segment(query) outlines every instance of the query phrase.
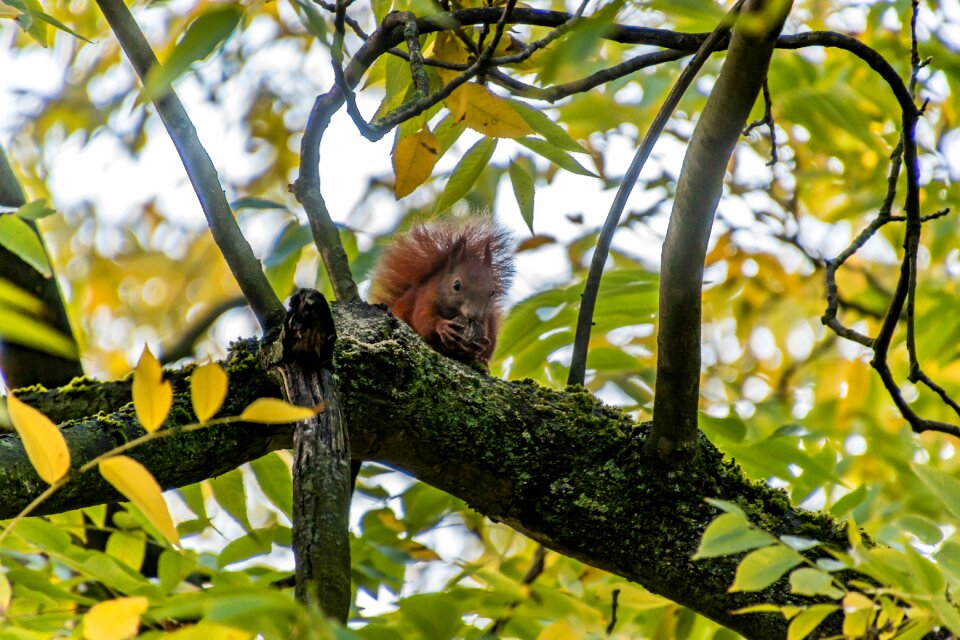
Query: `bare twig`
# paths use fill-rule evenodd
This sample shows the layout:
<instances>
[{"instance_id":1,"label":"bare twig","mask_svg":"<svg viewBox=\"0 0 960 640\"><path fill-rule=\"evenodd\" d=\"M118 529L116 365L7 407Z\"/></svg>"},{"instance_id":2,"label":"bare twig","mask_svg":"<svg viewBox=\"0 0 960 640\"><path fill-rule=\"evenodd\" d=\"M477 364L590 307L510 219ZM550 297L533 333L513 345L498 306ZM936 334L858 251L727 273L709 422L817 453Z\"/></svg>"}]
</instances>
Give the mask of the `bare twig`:
<instances>
[{"instance_id":1,"label":"bare twig","mask_svg":"<svg viewBox=\"0 0 960 640\"><path fill-rule=\"evenodd\" d=\"M766 163L766 166L772 166L776 164L778 160L778 156L775 121L772 115L772 101L769 89L769 83L765 78L762 89L762 93L764 100L765 108L764 117L749 124L744 130L743 135L749 135L753 129L763 125L767 125L769 132L771 143L771 160Z\"/></svg>"}]
</instances>

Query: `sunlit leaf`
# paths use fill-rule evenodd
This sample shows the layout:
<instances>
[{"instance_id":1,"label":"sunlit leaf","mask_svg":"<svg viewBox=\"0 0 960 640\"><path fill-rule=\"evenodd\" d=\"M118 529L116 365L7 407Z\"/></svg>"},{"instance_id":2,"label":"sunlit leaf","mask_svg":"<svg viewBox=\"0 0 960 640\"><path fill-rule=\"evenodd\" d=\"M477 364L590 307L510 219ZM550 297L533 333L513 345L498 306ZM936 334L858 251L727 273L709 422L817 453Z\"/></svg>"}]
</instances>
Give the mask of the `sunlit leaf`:
<instances>
[{"instance_id":1,"label":"sunlit leaf","mask_svg":"<svg viewBox=\"0 0 960 640\"><path fill-rule=\"evenodd\" d=\"M745 556L737 568L734 581L728 591L734 592L739 591L759 591L780 579L785 573L802 562L802 556L785 546L776 545L755 550Z\"/></svg>"},{"instance_id":2,"label":"sunlit leaf","mask_svg":"<svg viewBox=\"0 0 960 640\"><path fill-rule=\"evenodd\" d=\"M138 418L145 430L149 432L154 432L161 426L169 411L172 403L173 395L172 387L169 381L162 381L162 370L159 362L146 345L134 373L132 385L132 396L135 410Z\"/></svg>"},{"instance_id":3,"label":"sunlit leaf","mask_svg":"<svg viewBox=\"0 0 960 640\"><path fill-rule=\"evenodd\" d=\"M114 456L99 462L99 469L102 476L122 494L140 509L147 518L171 544L179 544L179 537L173 523L166 504L161 494L161 488L150 472L140 463L126 456Z\"/></svg>"},{"instance_id":4,"label":"sunlit leaf","mask_svg":"<svg viewBox=\"0 0 960 640\"><path fill-rule=\"evenodd\" d=\"M518 138L532 134L533 130L524 118L513 107L509 101L493 94L483 84L467 83L455 89L445 101L455 120L484 135L499 138Z\"/></svg>"},{"instance_id":5,"label":"sunlit leaf","mask_svg":"<svg viewBox=\"0 0 960 640\"><path fill-rule=\"evenodd\" d=\"M258 398L246 407L239 417L243 421L267 424L278 424L299 422L313 417L319 409L295 406L277 398Z\"/></svg>"},{"instance_id":6,"label":"sunlit leaf","mask_svg":"<svg viewBox=\"0 0 960 640\"><path fill-rule=\"evenodd\" d=\"M52 421L39 411L16 398L14 394L10 393L7 396L7 408L13 425L20 437L29 460L40 477L49 484L53 484L68 472L70 465L70 454L65 439L60 431Z\"/></svg>"},{"instance_id":7,"label":"sunlit leaf","mask_svg":"<svg viewBox=\"0 0 960 640\"><path fill-rule=\"evenodd\" d=\"M844 594L833 586L831 574L820 570L807 567L803 567L792 572L790 576L791 592L803 595L826 595L832 597L839 597Z\"/></svg>"},{"instance_id":8,"label":"sunlit leaf","mask_svg":"<svg viewBox=\"0 0 960 640\"><path fill-rule=\"evenodd\" d=\"M218 412L227 394L228 382L227 375L217 363L208 363L198 367L191 373L191 401L196 415L200 423L205 423Z\"/></svg>"},{"instance_id":9,"label":"sunlit leaf","mask_svg":"<svg viewBox=\"0 0 960 640\"><path fill-rule=\"evenodd\" d=\"M0 214L0 245L18 257L31 267L47 278L51 277L52 271L46 252L36 232L21 218L13 214Z\"/></svg>"},{"instance_id":10,"label":"sunlit leaf","mask_svg":"<svg viewBox=\"0 0 960 640\"><path fill-rule=\"evenodd\" d=\"M518 100L509 100L510 104L517 112L532 128L535 132L539 134L550 143L559 149L576 153L589 153L580 143L573 139L565 129L540 110Z\"/></svg>"},{"instance_id":11,"label":"sunlit leaf","mask_svg":"<svg viewBox=\"0 0 960 640\"><path fill-rule=\"evenodd\" d=\"M0 572L0 616L4 615L9 607L12 596L12 587L5 573Z\"/></svg>"},{"instance_id":12,"label":"sunlit leaf","mask_svg":"<svg viewBox=\"0 0 960 640\"><path fill-rule=\"evenodd\" d=\"M220 506L249 533L253 530L247 511L246 491L242 473L238 468L208 480L214 497Z\"/></svg>"},{"instance_id":13,"label":"sunlit leaf","mask_svg":"<svg viewBox=\"0 0 960 640\"><path fill-rule=\"evenodd\" d=\"M273 452L249 464L263 493L279 510L292 520L292 500L293 490L291 470L281 457L280 452Z\"/></svg>"},{"instance_id":14,"label":"sunlit leaf","mask_svg":"<svg viewBox=\"0 0 960 640\"><path fill-rule=\"evenodd\" d=\"M581 640L582 634L575 629L570 623L564 620L559 620L552 623L546 627L537 635L536 640Z\"/></svg>"},{"instance_id":15,"label":"sunlit leaf","mask_svg":"<svg viewBox=\"0 0 960 640\"><path fill-rule=\"evenodd\" d=\"M194 20L187 29L183 37L166 60L161 64L152 68L147 75L140 100L151 100L163 94L177 78L181 75L194 63L205 58L217 48L233 31L239 23L243 12L237 4L221 4L209 9Z\"/></svg>"},{"instance_id":16,"label":"sunlit leaf","mask_svg":"<svg viewBox=\"0 0 960 640\"><path fill-rule=\"evenodd\" d=\"M533 178L525 168L516 161L511 161L508 171L515 196L523 218L531 232L534 233L533 225L534 219L534 205L535 191Z\"/></svg>"},{"instance_id":17,"label":"sunlit leaf","mask_svg":"<svg viewBox=\"0 0 960 640\"><path fill-rule=\"evenodd\" d=\"M448 208L467 194L491 159L497 144L497 140L493 138L483 138L473 145L464 155L453 171L445 186L444 190L437 202L435 210L440 213Z\"/></svg>"},{"instance_id":18,"label":"sunlit leaf","mask_svg":"<svg viewBox=\"0 0 960 640\"><path fill-rule=\"evenodd\" d=\"M596 174L587 169L565 151L556 147L549 142L538 138L527 137L516 140L522 145L541 156L549 160L560 167L566 170L579 175L591 177L596 177Z\"/></svg>"},{"instance_id":19,"label":"sunlit leaf","mask_svg":"<svg viewBox=\"0 0 960 640\"><path fill-rule=\"evenodd\" d=\"M124 640L135 637L139 629L141 616L148 609L149 601L142 597L124 597L97 603L83 616L83 637L87 640Z\"/></svg>"},{"instance_id":20,"label":"sunlit leaf","mask_svg":"<svg viewBox=\"0 0 960 640\"><path fill-rule=\"evenodd\" d=\"M788 628L787 636L788 640L804 640L809 634L815 630L826 617L838 609L839 605L823 604L817 604L807 608L793 618Z\"/></svg>"},{"instance_id":21,"label":"sunlit leaf","mask_svg":"<svg viewBox=\"0 0 960 640\"><path fill-rule=\"evenodd\" d=\"M398 140L392 154L393 165L395 177L394 192L397 199L403 198L411 193L430 176L439 158L439 142L427 127L413 135L404 137Z\"/></svg>"},{"instance_id":22,"label":"sunlit leaf","mask_svg":"<svg viewBox=\"0 0 960 640\"><path fill-rule=\"evenodd\" d=\"M708 558L738 553L773 544L777 540L768 533L752 528L746 518L739 514L725 513L718 517L707 527L697 551L692 559Z\"/></svg>"},{"instance_id":23,"label":"sunlit leaf","mask_svg":"<svg viewBox=\"0 0 960 640\"><path fill-rule=\"evenodd\" d=\"M19 208L15 213L19 217L26 220L39 220L55 213L55 210L47 206L45 199L39 199L28 203Z\"/></svg>"}]
</instances>

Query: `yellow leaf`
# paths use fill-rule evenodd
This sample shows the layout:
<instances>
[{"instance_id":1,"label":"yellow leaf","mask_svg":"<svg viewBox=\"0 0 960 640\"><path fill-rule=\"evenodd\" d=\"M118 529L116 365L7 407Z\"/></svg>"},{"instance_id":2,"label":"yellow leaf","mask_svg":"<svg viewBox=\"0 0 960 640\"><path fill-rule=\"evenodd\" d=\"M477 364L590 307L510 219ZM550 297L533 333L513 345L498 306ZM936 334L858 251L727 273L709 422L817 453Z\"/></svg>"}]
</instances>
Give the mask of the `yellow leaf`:
<instances>
[{"instance_id":1,"label":"yellow leaf","mask_svg":"<svg viewBox=\"0 0 960 640\"><path fill-rule=\"evenodd\" d=\"M95 605L83 616L83 637L87 640L125 640L136 636L139 630L141 615L148 609L148 600L143 597L125 597L102 602Z\"/></svg>"},{"instance_id":2,"label":"yellow leaf","mask_svg":"<svg viewBox=\"0 0 960 640\"><path fill-rule=\"evenodd\" d=\"M435 39L430 57L437 60L457 64L464 64L468 62L468 56L462 44L458 41L457 37L450 32L446 31L439 32ZM459 75L460 71L437 68L436 72L443 82L447 83Z\"/></svg>"},{"instance_id":3,"label":"yellow leaf","mask_svg":"<svg viewBox=\"0 0 960 640\"><path fill-rule=\"evenodd\" d=\"M420 132L399 139L393 151L392 155L395 178L395 198L400 199L411 193L431 175L433 169L439 158L439 152L440 142L425 126Z\"/></svg>"},{"instance_id":4,"label":"yellow leaf","mask_svg":"<svg viewBox=\"0 0 960 640\"><path fill-rule=\"evenodd\" d=\"M322 407L316 409L304 407L297 407L277 398L258 398L245 408L240 417L243 421L267 424L279 424L297 422L313 417Z\"/></svg>"},{"instance_id":5,"label":"yellow leaf","mask_svg":"<svg viewBox=\"0 0 960 640\"><path fill-rule=\"evenodd\" d=\"M191 376L191 401L196 415L200 423L204 423L214 416L221 407L227 392L227 375L220 366L215 363L209 363L196 368Z\"/></svg>"},{"instance_id":6,"label":"yellow leaf","mask_svg":"<svg viewBox=\"0 0 960 640\"><path fill-rule=\"evenodd\" d=\"M0 572L0 616L4 615L10 604L12 596L12 587L4 572Z\"/></svg>"},{"instance_id":7,"label":"yellow leaf","mask_svg":"<svg viewBox=\"0 0 960 640\"><path fill-rule=\"evenodd\" d=\"M147 347L145 347L134 373L132 388L132 396L137 416L145 430L149 432L154 432L161 426L169 411L172 401L172 389L170 383L162 380L162 370L160 364Z\"/></svg>"},{"instance_id":8,"label":"yellow leaf","mask_svg":"<svg viewBox=\"0 0 960 640\"><path fill-rule=\"evenodd\" d=\"M482 85L470 82L458 88L450 94L445 103L450 110L456 123L462 122L468 127L485 135L498 138L520 138L534 133L529 124L514 110L509 101L495 95Z\"/></svg>"},{"instance_id":9,"label":"yellow leaf","mask_svg":"<svg viewBox=\"0 0 960 640\"><path fill-rule=\"evenodd\" d=\"M553 623L542 630L537 637L537 640L580 640L581 636L572 626L569 622L561 620Z\"/></svg>"},{"instance_id":10,"label":"yellow leaf","mask_svg":"<svg viewBox=\"0 0 960 640\"><path fill-rule=\"evenodd\" d=\"M70 455L63 435L50 419L37 410L20 401L11 392L7 397L7 406L10 418L24 445L28 458L40 477L49 484L53 484L67 473L70 465Z\"/></svg>"},{"instance_id":11,"label":"yellow leaf","mask_svg":"<svg viewBox=\"0 0 960 640\"><path fill-rule=\"evenodd\" d=\"M122 494L139 508L149 520L171 544L179 544L179 538L166 504L161 494L161 488L150 472L140 463L126 456L119 455L108 458L99 463L100 474Z\"/></svg>"},{"instance_id":12,"label":"yellow leaf","mask_svg":"<svg viewBox=\"0 0 960 640\"><path fill-rule=\"evenodd\" d=\"M8 6L4 4L0 4L0 19L10 18L13 19L17 18L21 13L19 10L11 6Z\"/></svg>"}]
</instances>

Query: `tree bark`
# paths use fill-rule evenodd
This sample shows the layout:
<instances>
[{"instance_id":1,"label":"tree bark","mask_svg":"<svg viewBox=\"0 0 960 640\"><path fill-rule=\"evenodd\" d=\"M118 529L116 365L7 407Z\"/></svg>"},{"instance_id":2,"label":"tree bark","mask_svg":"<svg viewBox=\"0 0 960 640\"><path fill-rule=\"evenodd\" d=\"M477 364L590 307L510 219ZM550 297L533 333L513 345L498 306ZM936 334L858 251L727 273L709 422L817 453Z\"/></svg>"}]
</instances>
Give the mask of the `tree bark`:
<instances>
[{"instance_id":1,"label":"tree bark","mask_svg":"<svg viewBox=\"0 0 960 640\"><path fill-rule=\"evenodd\" d=\"M699 465L680 474L651 468L642 450L650 429L583 391L554 392L527 381L510 382L491 378L434 353L406 325L375 307L355 303L334 308L338 337L335 358L341 410L350 427L353 458L380 460L461 498L478 511L511 526L555 550L634 581L752 638L784 638L787 624L779 614L731 615L731 611L759 602L803 604L812 600L791 593L785 579L758 593L728 593L739 557L691 561L705 528L718 513L703 500L706 496L734 501L756 522L775 535L799 535L846 548L845 526L823 515L794 509L784 494L748 479L704 438L699 439ZM217 474L275 448L291 446L291 429L254 425L232 425L173 435L132 453L152 471L165 489ZM138 432L129 404L113 413L63 425L76 465ZM41 486L14 435L0 436L0 496L0 518L10 518L35 496ZM230 391L223 415L236 415L255 397L280 394L276 382L269 382L254 355L254 342L237 343L225 366L230 374ZM72 482L38 511L47 514L118 498L95 473ZM21 398L44 410L64 398L72 406L87 406L81 396L97 395L101 387L91 382L87 386L21 394ZM178 397L167 428L190 421L187 368L170 373ZM105 386L115 400L126 381Z\"/></svg>"},{"instance_id":2,"label":"tree bark","mask_svg":"<svg viewBox=\"0 0 960 640\"><path fill-rule=\"evenodd\" d=\"M698 121L686 153L677 186L677 192L662 252L659 308L657 366L653 428L647 448L655 457L694 452L698 428L701 351L701 298L704 262L714 215L722 193L726 166L763 84L778 35L792 3L781 0L748 0L734 32L723 68ZM758 20L769 21L758 31Z\"/></svg>"}]
</instances>

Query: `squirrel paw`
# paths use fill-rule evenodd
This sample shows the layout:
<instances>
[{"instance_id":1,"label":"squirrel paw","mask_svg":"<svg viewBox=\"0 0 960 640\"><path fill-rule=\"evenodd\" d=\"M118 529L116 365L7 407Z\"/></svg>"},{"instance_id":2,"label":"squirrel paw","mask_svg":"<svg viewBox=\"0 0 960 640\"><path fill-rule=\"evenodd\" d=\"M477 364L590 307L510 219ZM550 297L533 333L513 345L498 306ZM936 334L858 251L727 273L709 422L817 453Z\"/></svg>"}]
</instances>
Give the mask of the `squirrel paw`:
<instances>
[{"instance_id":1,"label":"squirrel paw","mask_svg":"<svg viewBox=\"0 0 960 640\"><path fill-rule=\"evenodd\" d=\"M467 326L455 320L441 320L436 327L437 334L443 346L452 353L467 356L475 359L489 343L489 339L484 336L480 336L472 339L467 338Z\"/></svg>"}]
</instances>

